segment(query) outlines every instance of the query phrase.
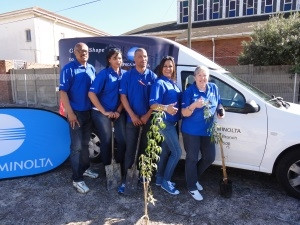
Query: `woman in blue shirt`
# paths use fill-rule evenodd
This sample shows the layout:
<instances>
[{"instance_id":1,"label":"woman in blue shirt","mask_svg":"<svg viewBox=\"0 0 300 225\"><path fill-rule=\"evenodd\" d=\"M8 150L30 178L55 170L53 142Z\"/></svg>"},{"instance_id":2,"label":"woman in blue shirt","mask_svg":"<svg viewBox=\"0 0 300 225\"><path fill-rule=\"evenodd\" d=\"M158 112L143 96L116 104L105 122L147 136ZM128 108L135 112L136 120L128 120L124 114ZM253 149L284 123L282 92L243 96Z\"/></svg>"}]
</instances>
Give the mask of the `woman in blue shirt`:
<instances>
[{"instance_id":1,"label":"woman in blue shirt","mask_svg":"<svg viewBox=\"0 0 300 225\"><path fill-rule=\"evenodd\" d=\"M198 177L212 164L215 159L215 145L211 140L211 133L210 128L212 127L216 110L223 108L221 102L217 86L213 83L208 83L209 73L208 67L202 66L198 66L194 72L195 83L188 87L183 93L182 108L182 113L183 117L181 130L183 137L184 147L186 151L186 155L185 170L187 186L189 192L195 200L201 201L203 198L199 191L204 190L198 181ZM224 118L224 113L217 114L219 118ZM200 160L198 160L199 150L200 152Z\"/></svg>"},{"instance_id":2,"label":"woman in blue shirt","mask_svg":"<svg viewBox=\"0 0 300 225\"><path fill-rule=\"evenodd\" d=\"M114 127L115 137L117 144L116 161L122 165L126 148L125 137L125 130L126 116L120 101L119 92L120 81L124 72L127 72L121 69L122 62L122 54L120 50L116 48L108 50L107 59L107 67L99 72L91 86L88 95L93 105L92 118L97 134L100 139L101 159L104 165L109 165L111 162L111 146L112 132L111 120L114 120Z\"/></svg>"},{"instance_id":3,"label":"woman in blue shirt","mask_svg":"<svg viewBox=\"0 0 300 225\"><path fill-rule=\"evenodd\" d=\"M151 88L150 101L151 109L156 110L161 110L165 111L166 115L164 122L166 126L161 132L165 139L162 143L162 152L160 156L160 160L158 164L158 168L156 176L156 185L161 187L166 191L171 194L175 195L179 194L179 192L171 181L172 176L176 166L181 156L182 151L179 143L178 136L176 129L176 125L181 116L179 108L181 99L181 92L176 84L176 80L175 63L173 57L167 56L162 59L159 68L159 74L158 78L155 82Z\"/></svg>"}]
</instances>

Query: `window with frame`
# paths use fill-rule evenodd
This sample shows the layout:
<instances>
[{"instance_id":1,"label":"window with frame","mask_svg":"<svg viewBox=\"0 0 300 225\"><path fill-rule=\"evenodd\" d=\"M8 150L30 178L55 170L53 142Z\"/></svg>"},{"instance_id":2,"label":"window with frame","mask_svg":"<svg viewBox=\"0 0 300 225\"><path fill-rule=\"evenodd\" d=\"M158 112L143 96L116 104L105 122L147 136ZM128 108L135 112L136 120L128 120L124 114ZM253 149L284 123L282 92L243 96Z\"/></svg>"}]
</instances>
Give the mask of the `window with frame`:
<instances>
[{"instance_id":1,"label":"window with frame","mask_svg":"<svg viewBox=\"0 0 300 225\"><path fill-rule=\"evenodd\" d=\"M226 17L237 17L239 14L239 0L226 0Z\"/></svg>"},{"instance_id":2,"label":"window with frame","mask_svg":"<svg viewBox=\"0 0 300 225\"><path fill-rule=\"evenodd\" d=\"M187 23L188 21L188 2L187 0L185 1L181 1L180 4L179 15L180 19L180 23Z\"/></svg>"},{"instance_id":3,"label":"window with frame","mask_svg":"<svg viewBox=\"0 0 300 225\"><path fill-rule=\"evenodd\" d=\"M280 11L287 11L294 10L296 9L295 5L296 7L296 0L282 0L280 6Z\"/></svg>"},{"instance_id":4,"label":"window with frame","mask_svg":"<svg viewBox=\"0 0 300 225\"><path fill-rule=\"evenodd\" d=\"M257 6L258 8L257 0L243 0L243 15L256 15L257 13Z\"/></svg>"},{"instance_id":5,"label":"window with frame","mask_svg":"<svg viewBox=\"0 0 300 225\"><path fill-rule=\"evenodd\" d=\"M207 1L203 0L195 0L194 2L195 8L194 13L194 17L195 21L199 21L206 20L207 12Z\"/></svg>"},{"instance_id":6,"label":"window with frame","mask_svg":"<svg viewBox=\"0 0 300 225\"><path fill-rule=\"evenodd\" d=\"M26 38L26 42L31 42L31 31L32 30L28 29L26 31L25 29Z\"/></svg>"},{"instance_id":7,"label":"window with frame","mask_svg":"<svg viewBox=\"0 0 300 225\"><path fill-rule=\"evenodd\" d=\"M224 1L220 0L213 0L209 3L211 3L210 8L210 19L217 19L222 18L222 10L221 12L222 6L222 2Z\"/></svg>"},{"instance_id":8,"label":"window with frame","mask_svg":"<svg viewBox=\"0 0 300 225\"><path fill-rule=\"evenodd\" d=\"M276 0L262 0L261 11L262 14L267 13L272 13L276 11Z\"/></svg>"}]
</instances>

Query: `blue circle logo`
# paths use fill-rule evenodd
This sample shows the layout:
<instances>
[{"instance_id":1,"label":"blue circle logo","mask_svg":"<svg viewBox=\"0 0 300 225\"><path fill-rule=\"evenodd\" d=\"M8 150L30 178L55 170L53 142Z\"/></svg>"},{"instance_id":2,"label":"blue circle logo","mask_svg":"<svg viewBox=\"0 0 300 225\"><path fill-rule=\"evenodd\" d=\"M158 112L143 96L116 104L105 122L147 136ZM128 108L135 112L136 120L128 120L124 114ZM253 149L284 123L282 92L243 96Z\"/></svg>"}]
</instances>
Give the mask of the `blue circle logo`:
<instances>
[{"instance_id":1,"label":"blue circle logo","mask_svg":"<svg viewBox=\"0 0 300 225\"><path fill-rule=\"evenodd\" d=\"M131 61L134 61L134 54L137 48L138 50L138 47L137 47L133 47L128 51L127 55L127 59Z\"/></svg>"},{"instance_id":2,"label":"blue circle logo","mask_svg":"<svg viewBox=\"0 0 300 225\"><path fill-rule=\"evenodd\" d=\"M0 157L3 156L10 154L17 150L23 143L25 139L26 135L25 127L24 126L22 122L16 118L10 115L4 114L0 114L0 122L1 120L0 129L0 145L1 149L0 153Z\"/></svg>"}]
</instances>

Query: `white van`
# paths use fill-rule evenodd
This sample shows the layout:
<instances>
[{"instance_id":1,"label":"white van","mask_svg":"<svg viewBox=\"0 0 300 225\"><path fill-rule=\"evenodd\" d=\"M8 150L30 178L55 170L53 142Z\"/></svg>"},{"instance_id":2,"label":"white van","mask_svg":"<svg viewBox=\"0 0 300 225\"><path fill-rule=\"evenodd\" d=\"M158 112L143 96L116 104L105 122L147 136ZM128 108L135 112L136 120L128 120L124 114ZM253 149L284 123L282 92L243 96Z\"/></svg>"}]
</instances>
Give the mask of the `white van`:
<instances>
[{"instance_id":1,"label":"white van","mask_svg":"<svg viewBox=\"0 0 300 225\"><path fill-rule=\"evenodd\" d=\"M220 126L220 131L223 136L226 165L231 167L276 174L277 178L289 195L300 198L300 105L286 102L279 98L269 96L252 86L231 74L223 68L196 52L173 41L161 38L153 37L129 36L112 36L110 37L98 37L63 39L59 42L60 52L59 50L61 68L70 61L74 60L73 48L76 43L81 42L86 43L89 47L90 56L89 63L93 64L98 72L106 66L106 52L109 48L114 47L120 48L123 53L124 68L127 69L134 65L133 58L133 54L136 48L141 47L147 50L149 58L149 65L150 69L155 70L163 56L170 55L174 57L177 71L177 82L182 91L193 82L193 72L197 65L206 65L210 70L210 82L216 83L219 89L223 105L226 111L226 118L216 121ZM219 146L217 146L217 155L214 164L221 165Z\"/></svg>"}]
</instances>

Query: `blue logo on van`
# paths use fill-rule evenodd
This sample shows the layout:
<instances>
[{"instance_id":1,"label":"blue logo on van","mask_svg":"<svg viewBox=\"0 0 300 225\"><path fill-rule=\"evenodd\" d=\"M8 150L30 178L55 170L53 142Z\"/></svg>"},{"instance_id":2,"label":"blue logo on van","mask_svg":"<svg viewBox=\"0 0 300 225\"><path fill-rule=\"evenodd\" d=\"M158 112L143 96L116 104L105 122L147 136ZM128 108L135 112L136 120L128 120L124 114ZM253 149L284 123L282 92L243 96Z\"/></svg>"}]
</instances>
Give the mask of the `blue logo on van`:
<instances>
[{"instance_id":1,"label":"blue logo on van","mask_svg":"<svg viewBox=\"0 0 300 225\"><path fill-rule=\"evenodd\" d=\"M134 54L137 48L138 50L138 47L133 47L131 48L130 48L127 54L127 59L131 61L134 61Z\"/></svg>"},{"instance_id":2,"label":"blue logo on van","mask_svg":"<svg viewBox=\"0 0 300 225\"><path fill-rule=\"evenodd\" d=\"M0 108L0 178L8 178L38 174L54 169L66 160L69 155L70 149L70 144L69 127L67 121L58 114L47 110L26 108Z\"/></svg>"}]
</instances>

